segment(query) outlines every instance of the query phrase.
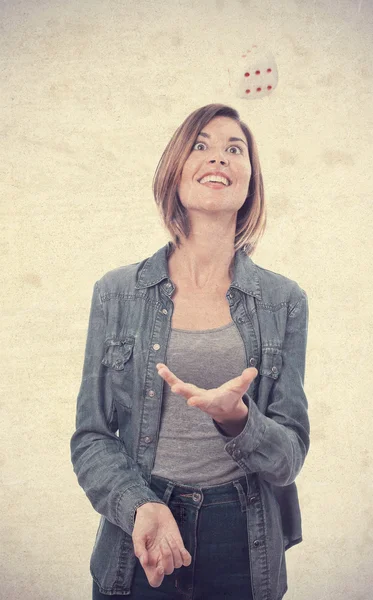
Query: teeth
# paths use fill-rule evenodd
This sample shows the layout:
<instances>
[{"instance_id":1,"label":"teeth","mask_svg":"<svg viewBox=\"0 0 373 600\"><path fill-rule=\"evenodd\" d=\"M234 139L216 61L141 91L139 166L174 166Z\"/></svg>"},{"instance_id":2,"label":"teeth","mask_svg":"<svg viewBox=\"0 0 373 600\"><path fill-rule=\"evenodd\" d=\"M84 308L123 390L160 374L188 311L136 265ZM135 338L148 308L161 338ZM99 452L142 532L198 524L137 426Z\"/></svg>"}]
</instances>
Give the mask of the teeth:
<instances>
[{"instance_id":1,"label":"teeth","mask_svg":"<svg viewBox=\"0 0 373 600\"><path fill-rule=\"evenodd\" d=\"M229 181L226 178L218 176L213 175L209 175L207 176L202 178L200 181L201 184L211 181L212 182L217 182L222 183L227 186L229 185Z\"/></svg>"}]
</instances>

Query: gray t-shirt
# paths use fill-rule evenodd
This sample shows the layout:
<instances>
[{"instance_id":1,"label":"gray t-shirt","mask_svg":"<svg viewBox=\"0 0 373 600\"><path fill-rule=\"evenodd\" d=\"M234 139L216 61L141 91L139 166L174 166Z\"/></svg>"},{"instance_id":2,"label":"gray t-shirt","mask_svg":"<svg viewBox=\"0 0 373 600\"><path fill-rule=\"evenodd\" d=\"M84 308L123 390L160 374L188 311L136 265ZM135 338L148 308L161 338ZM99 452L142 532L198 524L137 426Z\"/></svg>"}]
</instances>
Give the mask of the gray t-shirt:
<instances>
[{"instance_id":1,"label":"gray t-shirt","mask_svg":"<svg viewBox=\"0 0 373 600\"><path fill-rule=\"evenodd\" d=\"M197 407L189 407L184 397L171 392L170 386L164 381L161 423L155 461L152 474L183 484L215 485L231 481L246 474L223 448L230 438L224 439L215 427L210 416ZM200 331L192 331L172 328L167 351L167 359L165 363L172 372L183 381L207 389L215 388L240 375L247 366L244 344L235 323L231 321L228 325L213 329Z\"/></svg>"}]
</instances>

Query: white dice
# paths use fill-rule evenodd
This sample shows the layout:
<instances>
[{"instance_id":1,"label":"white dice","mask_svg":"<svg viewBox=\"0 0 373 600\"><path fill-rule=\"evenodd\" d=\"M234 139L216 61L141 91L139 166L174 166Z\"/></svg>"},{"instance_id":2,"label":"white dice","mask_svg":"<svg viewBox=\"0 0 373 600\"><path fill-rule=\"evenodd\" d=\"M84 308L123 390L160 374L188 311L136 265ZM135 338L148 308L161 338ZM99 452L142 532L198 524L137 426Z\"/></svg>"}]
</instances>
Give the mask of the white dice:
<instances>
[{"instance_id":1,"label":"white dice","mask_svg":"<svg viewBox=\"0 0 373 600\"><path fill-rule=\"evenodd\" d=\"M252 48L242 53L233 69L229 69L230 81L230 86L238 97L251 100L258 99L270 95L277 86L278 82L278 71L274 56L271 51L258 48L255 44Z\"/></svg>"}]
</instances>

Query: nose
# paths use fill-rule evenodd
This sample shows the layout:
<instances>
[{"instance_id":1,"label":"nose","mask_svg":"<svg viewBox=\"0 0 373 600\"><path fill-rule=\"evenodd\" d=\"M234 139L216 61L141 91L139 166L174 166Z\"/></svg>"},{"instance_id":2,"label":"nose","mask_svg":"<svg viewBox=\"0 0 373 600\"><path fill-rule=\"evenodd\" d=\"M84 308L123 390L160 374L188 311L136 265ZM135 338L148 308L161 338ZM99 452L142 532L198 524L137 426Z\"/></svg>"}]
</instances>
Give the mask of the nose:
<instances>
[{"instance_id":1,"label":"nose","mask_svg":"<svg viewBox=\"0 0 373 600\"><path fill-rule=\"evenodd\" d=\"M219 160L220 164L224 165L228 163L228 161L224 159L221 159ZM218 161L215 159L210 159L209 162L211 163L215 163Z\"/></svg>"},{"instance_id":2,"label":"nose","mask_svg":"<svg viewBox=\"0 0 373 600\"><path fill-rule=\"evenodd\" d=\"M222 157L222 154L223 150L220 150L215 148L210 155L216 158L209 158L208 162L213 164L217 162L218 162L222 165L226 165L228 164L228 160L226 158L224 154Z\"/></svg>"}]
</instances>

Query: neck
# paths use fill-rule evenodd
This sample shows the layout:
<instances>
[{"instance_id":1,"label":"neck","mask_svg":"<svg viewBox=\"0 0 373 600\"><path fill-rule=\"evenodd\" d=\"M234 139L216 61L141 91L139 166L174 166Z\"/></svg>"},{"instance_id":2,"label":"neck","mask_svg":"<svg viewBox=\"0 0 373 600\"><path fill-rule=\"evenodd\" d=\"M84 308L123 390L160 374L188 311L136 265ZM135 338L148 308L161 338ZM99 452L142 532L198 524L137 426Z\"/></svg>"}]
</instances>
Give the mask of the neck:
<instances>
[{"instance_id":1,"label":"neck","mask_svg":"<svg viewBox=\"0 0 373 600\"><path fill-rule=\"evenodd\" d=\"M189 287L196 289L196 290L206 288L213 289L232 281L233 277L235 252L233 243L228 243L228 241L219 239L209 244L207 240L202 240L197 244L195 240L191 237L183 240L180 248L175 247L170 257L170 262L178 276L188 283Z\"/></svg>"}]
</instances>

